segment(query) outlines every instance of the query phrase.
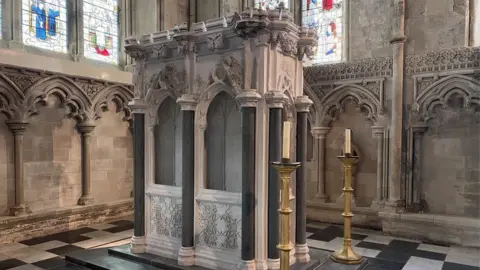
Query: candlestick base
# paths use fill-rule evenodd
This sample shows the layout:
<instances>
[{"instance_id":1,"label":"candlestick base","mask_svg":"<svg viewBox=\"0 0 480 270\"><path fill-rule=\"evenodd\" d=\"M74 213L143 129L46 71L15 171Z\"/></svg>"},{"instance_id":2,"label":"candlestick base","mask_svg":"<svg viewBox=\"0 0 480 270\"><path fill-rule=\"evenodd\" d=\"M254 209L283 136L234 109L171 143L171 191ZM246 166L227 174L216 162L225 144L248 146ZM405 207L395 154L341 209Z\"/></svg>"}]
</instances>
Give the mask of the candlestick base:
<instances>
[{"instance_id":1,"label":"candlestick base","mask_svg":"<svg viewBox=\"0 0 480 270\"><path fill-rule=\"evenodd\" d=\"M359 264L354 265L352 264L343 264L337 263L332 260L328 260L325 262L317 268L314 269L317 270L359 270L366 269L366 268L368 264L368 260L364 260Z\"/></svg>"},{"instance_id":2,"label":"candlestick base","mask_svg":"<svg viewBox=\"0 0 480 270\"><path fill-rule=\"evenodd\" d=\"M337 263L353 265L360 264L364 261L363 257L358 254L354 251L350 245L344 245L342 248L331 255L331 259Z\"/></svg>"}]
</instances>

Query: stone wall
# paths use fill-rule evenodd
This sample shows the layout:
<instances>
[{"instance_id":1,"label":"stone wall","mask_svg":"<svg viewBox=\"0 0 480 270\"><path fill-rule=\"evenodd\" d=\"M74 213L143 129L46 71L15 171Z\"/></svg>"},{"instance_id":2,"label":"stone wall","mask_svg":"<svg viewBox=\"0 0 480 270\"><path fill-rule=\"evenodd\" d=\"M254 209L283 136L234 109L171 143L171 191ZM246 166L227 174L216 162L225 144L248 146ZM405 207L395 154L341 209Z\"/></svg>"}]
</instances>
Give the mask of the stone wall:
<instances>
[{"instance_id":1,"label":"stone wall","mask_svg":"<svg viewBox=\"0 0 480 270\"><path fill-rule=\"evenodd\" d=\"M80 204L109 203L130 198L132 187L132 140L129 128L130 111L126 104L132 96L131 86L102 81L90 80L30 69L21 69L3 65L0 75L0 112L2 112L0 127L0 210L1 215L8 215L12 207L26 204L28 210L34 213L64 209ZM15 144L12 129L16 130L20 126L24 127L24 132L15 134L22 142ZM15 163L14 156L15 147L23 154L20 163ZM16 191L23 192L24 200L15 197ZM17 167L23 172L23 176L14 174ZM82 175L82 162L84 168L91 173ZM89 133L91 137L89 145L84 142ZM78 200L82 197L88 197L87 201ZM86 156L85 151L90 152L90 157ZM87 190L83 190L86 185L91 187ZM18 186L19 181L23 183L23 187Z\"/></svg>"}]
</instances>

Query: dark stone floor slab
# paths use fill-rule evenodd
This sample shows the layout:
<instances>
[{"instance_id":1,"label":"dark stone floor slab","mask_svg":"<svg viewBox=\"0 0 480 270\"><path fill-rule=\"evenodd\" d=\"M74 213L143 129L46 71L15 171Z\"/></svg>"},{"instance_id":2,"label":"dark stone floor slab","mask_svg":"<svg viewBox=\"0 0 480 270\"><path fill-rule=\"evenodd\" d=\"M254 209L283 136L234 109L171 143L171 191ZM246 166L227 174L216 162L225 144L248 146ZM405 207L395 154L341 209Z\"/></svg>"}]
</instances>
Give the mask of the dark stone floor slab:
<instances>
[{"instance_id":1,"label":"dark stone floor slab","mask_svg":"<svg viewBox=\"0 0 480 270\"><path fill-rule=\"evenodd\" d=\"M364 260L361 264L355 265L348 265L336 263L331 260L327 260L327 261L318 267L313 269L316 270L364 270L369 262L367 260Z\"/></svg>"}]
</instances>

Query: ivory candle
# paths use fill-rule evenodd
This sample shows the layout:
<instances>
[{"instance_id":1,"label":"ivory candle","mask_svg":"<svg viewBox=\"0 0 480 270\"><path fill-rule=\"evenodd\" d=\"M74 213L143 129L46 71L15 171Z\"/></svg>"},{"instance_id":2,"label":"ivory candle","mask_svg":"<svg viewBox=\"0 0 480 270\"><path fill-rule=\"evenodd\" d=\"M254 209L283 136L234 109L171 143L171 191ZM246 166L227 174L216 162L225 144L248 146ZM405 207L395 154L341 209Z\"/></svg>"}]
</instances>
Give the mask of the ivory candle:
<instances>
[{"instance_id":1,"label":"ivory candle","mask_svg":"<svg viewBox=\"0 0 480 270\"><path fill-rule=\"evenodd\" d=\"M283 150L282 157L286 159L290 159L290 138L291 124L289 121L285 121L284 123L283 132Z\"/></svg>"},{"instance_id":2,"label":"ivory candle","mask_svg":"<svg viewBox=\"0 0 480 270\"><path fill-rule=\"evenodd\" d=\"M345 132L345 154L351 154L351 131L350 129L346 129Z\"/></svg>"}]
</instances>

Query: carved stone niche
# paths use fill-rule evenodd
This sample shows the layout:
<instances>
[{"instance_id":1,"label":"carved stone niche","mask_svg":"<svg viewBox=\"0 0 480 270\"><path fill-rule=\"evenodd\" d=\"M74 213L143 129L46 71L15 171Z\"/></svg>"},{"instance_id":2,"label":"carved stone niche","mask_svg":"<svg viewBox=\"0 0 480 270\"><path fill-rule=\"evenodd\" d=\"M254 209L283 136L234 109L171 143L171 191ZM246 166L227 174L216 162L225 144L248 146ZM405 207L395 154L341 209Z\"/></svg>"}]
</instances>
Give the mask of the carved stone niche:
<instances>
[{"instance_id":1,"label":"carved stone niche","mask_svg":"<svg viewBox=\"0 0 480 270\"><path fill-rule=\"evenodd\" d=\"M356 207L355 197L356 197L356 188L357 178L356 180L357 174L357 165L360 160L362 156L361 154L358 146L352 143L352 148L354 155L358 156L359 157L356 162L352 165L352 178L351 176L352 186L353 190L351 203L352 207ZM342 187L345 187L345 172L343 164L342 165L339 161L340 165L341 175L341 180L343 184ZM344 194L342 191L342 193L338 198L337 197L336 204L341 205L343 206L344 202ZM342 148L343 153L344 152L344 148Z\"/></svg>"}]
</instances>

